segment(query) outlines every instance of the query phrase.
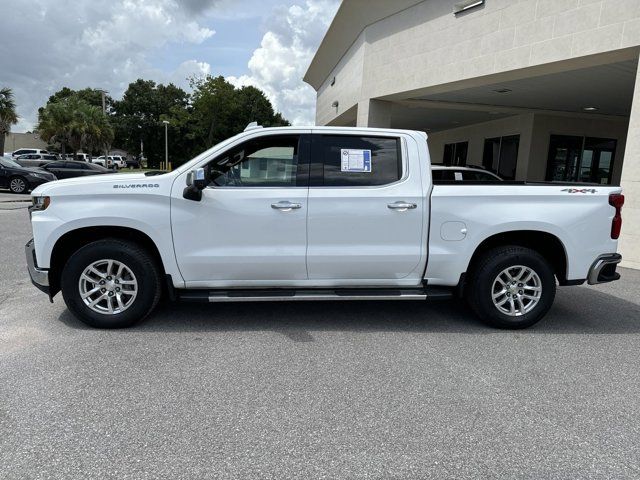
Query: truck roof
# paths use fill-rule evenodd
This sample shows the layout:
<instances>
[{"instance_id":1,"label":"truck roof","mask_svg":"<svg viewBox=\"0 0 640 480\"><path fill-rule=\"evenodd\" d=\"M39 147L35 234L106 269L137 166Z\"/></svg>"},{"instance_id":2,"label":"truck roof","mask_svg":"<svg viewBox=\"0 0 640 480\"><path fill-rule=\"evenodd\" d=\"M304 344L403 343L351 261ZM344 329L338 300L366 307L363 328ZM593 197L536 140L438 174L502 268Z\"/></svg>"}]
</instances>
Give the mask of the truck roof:
<instances>
[{"instance_id":1,"label":"truck roof","mask_svg":"<svg viewBox=\"0 0 640 480\"><path fill-rule=\"evenodd\" d=\"M334 132L338 131L353 132L365 132L389 134L395 135L400 134L418 135L427 138L427 132L417 130L397 129L388 128L366 127L338 126L295 126L273 127L265 127L257 126L244 131L256 133L259 131L270 132L295 131L310 129L314 132Z\"/></svg>"}]
</instances>

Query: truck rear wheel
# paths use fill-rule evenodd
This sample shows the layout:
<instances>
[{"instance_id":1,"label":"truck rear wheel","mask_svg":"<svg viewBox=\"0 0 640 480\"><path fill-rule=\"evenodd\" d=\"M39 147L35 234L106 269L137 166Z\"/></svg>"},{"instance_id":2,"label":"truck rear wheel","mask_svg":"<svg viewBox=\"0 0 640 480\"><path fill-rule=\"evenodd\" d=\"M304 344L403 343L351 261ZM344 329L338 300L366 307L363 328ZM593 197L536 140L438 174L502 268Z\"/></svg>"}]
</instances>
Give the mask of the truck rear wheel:
<instances>
[{"instance_id":1,"label":"truck rear wheel","mask_svg":"<svg viewBox=\"0 0 640 480\"><path fill-rule=\"evenodd\" d=\"M466 288L468 302L480 319L491 326L508 329L519 329L526 328L536 323L548 312L554 300L556 289L556 284L553 270L545 258L534 250L518 246L503 246L484 252L472 269Z\"/></svg>"},{"instance_id":2,"label":"truck rear wheel","mask_svg":"<svg viewBox=\"0 0 640 480\"><path fill-rule=\"evenodd\" d=\"M72 255L63 269L61 285L63 297L69 310L84 323L97 328L120 328L129 327L147 316L158 303L161 293L161 277L159 269L153 257L146 250L135 243L117 239L106 239L91 243L81 248Z\"/></svg>"}]
</instances>

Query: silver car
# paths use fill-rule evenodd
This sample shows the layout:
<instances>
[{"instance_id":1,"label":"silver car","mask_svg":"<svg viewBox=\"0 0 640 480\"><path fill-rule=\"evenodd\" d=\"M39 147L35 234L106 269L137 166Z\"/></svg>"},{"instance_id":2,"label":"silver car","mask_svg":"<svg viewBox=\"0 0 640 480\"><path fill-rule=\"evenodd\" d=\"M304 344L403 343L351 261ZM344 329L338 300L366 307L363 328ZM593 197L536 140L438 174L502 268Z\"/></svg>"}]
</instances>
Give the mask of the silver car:
<instances>
[{"instance_id":1,"label":"silver car","mask_svg":"<svg viewBox=\"0 0 640 480\"><path fill-rule=\"evenodd\" d=\"M503 182L502 178L492 172L479 168L456 166L433 165L432 168L432 177L434 182L443 181L450 182L448 181L464 182L477 181L486 182Z\"/></svg>"}]
</instances>

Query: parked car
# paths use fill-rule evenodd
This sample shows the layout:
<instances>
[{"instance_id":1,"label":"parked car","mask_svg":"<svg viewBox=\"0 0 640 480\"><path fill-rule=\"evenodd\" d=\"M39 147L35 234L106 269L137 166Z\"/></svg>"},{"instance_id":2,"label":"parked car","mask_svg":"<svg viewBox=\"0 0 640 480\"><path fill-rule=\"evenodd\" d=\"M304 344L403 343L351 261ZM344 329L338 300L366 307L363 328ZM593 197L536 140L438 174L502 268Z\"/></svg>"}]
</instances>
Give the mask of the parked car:
<instances>
[{"instance_id":1,"label":"parked car","mask_svg":"<svg viewBox=\"0 0 640 480\"><path fill-rule=\"evenodd\" d=\"M336 127L252 129L226 140L170 173L141 173L63 181L40 186L32 194L31 220L34 237L26 246L27 266L34 283L51 297L61 290L70 312L93 327L113 328L128 326L150 314L166 288L171 298L207 302L299 300L421 300L462 297L485 323L499 328L525 328L539 321L551 307L559 285L597 284L619 279L616 268L622 257L616 253L624 199L619 186L493 182L484 186L462 182L434 186L425 133L402 130Z\"/></svg>"},{"instance_id":2,"label":"parked car","mask_svg":"<svg viewBox=\"0 0 640 480\"><path fill-rule=\"evenodd\" d=\"M45 165L54 161L58 160L58 156L54 154L25 154L18 157L14 159L16 163L24 167L41 167Z\"/></svg>"},{"instance_id":3,"label":"parked car","mask_svg":"<svg viewBox=\"0 0 640 480\"><path fill-rule=\"evenodd\" d=\"M441 182L459 181L470 182L500 182L504 180L499 176L489 171L480 168L466 167L433 165L431 167L434 184Z\"/></svg>"},{"instance_id":4,"label":"parked car","mask_svg":"<svg viewBox=\"0 0 640 480\"><path fill-rule=\"evenodd\" d=\"M46 171L53 173L58 179L72 178L112 173L113 172L99 165L94 164L82 161L57 161L48 164L43 167Z\"/></svg>"},{"instance_id":5,"label":"parked car","mask_svg":"<svg viewBox=\"0 0 640 480\"><path fill-rule=\"evenodd\" d=\"M125 158L119 155L113 155L112 158L114 162L114 165L116 165L118 169L122 168L126 168L127 164Z\"/></svg>"},{"instance_id":6,"label":"parked car","mask_svg":"<svg viewBox=\"0 0 640 480\"><path fill-rule=\"evenodd\" d=\"M7 157L0 157L0 188L7 188L13 193L19 194L26 193L31 190L44 183L56 180L55 175L42 169L31 167L23 167L14 160Z\"/></svg>"},{"instance_id":7,"label":"parked car","mask_svg":"<svg viewBox=\"0 0 640 480\"><path fill-rule=\"evenodd\" d=\"M106 159L104 155L93 159L92 163L95 164L100 165L106 168L113 168L117 169L117 167L114 162L113 157L111 156L106 157Z\"/></svg>"},{"instance_id":8,"label":"parked car","mask_svg":"<svg viewBox=\"0 0 640 480\"><path fill-rule=\"evenodd\" d=\"M126 165L126 167L132 169L136 169L140 168L140 161L135 157L128 157L125 159Z\"/></svg>"},{"instance_id":9,"label":"parked car","mask_svg":"<svg viewBox=\"0 0 640 480\"><path fill-rule=\"evenodd\" d=\"M60 158L60 160L81 161L88 161L89 157L89 155L85 153L77 153L76 152L75 157L73 153L67 153L64 158Z\"/></svg>"},{"instance_id":10,"label":"parked car","mask_svg":"<svg viewBox=\"0 0 640 480\"><path fill-rule=\"evenodd\" d=\"M16 158L20 156L20 155L29 154L46 154L50 153L48 151L44 149L30 148L22 148L15 151L11 154L12 158Z\"/></svg>"}]
</instances>

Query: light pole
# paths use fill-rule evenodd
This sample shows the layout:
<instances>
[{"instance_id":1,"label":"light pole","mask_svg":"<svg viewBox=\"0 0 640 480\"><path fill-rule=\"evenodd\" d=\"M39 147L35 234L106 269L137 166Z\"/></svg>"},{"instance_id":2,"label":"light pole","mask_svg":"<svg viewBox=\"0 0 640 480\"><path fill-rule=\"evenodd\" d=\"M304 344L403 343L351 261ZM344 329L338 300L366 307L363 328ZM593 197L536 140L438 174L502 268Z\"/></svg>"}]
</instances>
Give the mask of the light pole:
<instances>
[{"instance_id":1,"label":"light pole","mask_svg":"<svg viewBox=\"0 0 640 480\"><path fill-rule=\"evenodd\" d=\"M107 116L106 115L106 94L109 92L103 89L98 89L98 90L101 94L102 105L103 115ZM105 154L104 165L106 169L108 166L108 152L106 148L106 144L105 143L105 147L104 156ZM90 155L91 161L91 163L93 163L92 158Z\"/></svg>"},{"instance_id":2,"label":"light pole","mask_svg":"<svg viewBox=\"0 0 640 480\"><path fill-rule=\"evenodd\" d=\"M168 169L168 127L169 123L167 120L163 120L163 121L165 128L165 158L164 169Z\"/></svg>"}]
</instances>

